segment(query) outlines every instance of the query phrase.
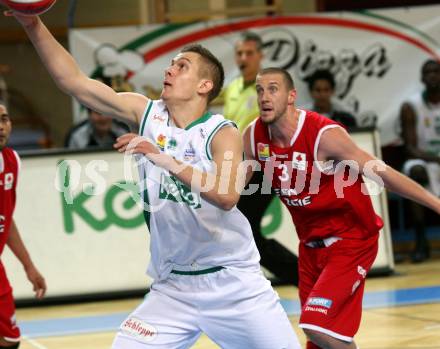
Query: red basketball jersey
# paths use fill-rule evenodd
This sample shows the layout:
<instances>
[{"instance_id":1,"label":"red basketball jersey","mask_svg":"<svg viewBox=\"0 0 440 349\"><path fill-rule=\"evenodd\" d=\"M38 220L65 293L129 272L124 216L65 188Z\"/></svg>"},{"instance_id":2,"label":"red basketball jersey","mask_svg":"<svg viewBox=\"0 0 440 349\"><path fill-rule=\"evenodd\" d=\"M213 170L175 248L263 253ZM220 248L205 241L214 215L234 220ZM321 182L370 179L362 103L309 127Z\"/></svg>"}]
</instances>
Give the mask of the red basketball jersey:
<instances>
[{"instance_id":1,"label":"red basketball jersey","mask_svg":"<svg viewBox=\"0 0 440 349\"><path fill-rule=\"evenodd\" d=\"M268 128L259 118L251 125L251 135L252 149L255 159L262 165L267 179L272 182L272 188L291 213L300 241L304 242L334 236L353 238L360 238L376 234L383 225L381 218L374 212L370 197L362 192L368 193L364 187L362 176L358 174L354 184L348 187L342 188L341 179L346 179L347 173L340 165L341 171L330 171L321 164L317 163L317 152L321 135L327 129L341 126L337 123L323 116L311 111L300 111L300 115L297 129L291 141L290 147L281 148L272 144Z\"/></svg>"},{"instance_id":2,"label":"red basketball jersey","mask_svg":"<svg viewBox=\"0 0 440 349\"><path fill-rule=\"evenodd\" d=\"M10 148L3 148L0 153L0 234L0 257L2 253L8 238L16 201L16 186L19 169L19 159L17 153ZM0 260L0 295L10 291L10 287L7 281L3 265Z\"/></svg>"}]
</instances>

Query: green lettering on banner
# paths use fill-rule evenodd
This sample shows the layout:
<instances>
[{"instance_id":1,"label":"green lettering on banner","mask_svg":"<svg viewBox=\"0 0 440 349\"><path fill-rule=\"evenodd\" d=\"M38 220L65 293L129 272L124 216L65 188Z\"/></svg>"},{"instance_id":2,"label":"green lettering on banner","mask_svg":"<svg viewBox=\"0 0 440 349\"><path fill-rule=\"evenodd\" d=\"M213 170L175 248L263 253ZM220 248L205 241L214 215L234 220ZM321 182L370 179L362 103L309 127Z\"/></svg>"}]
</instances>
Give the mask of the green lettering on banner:
<instances>
[{"instance_id":1,"label":"green lettering on banner","mask_svg":"<svg viewBox=\"0 0 440 349\"><path fill-rule=\"evenodd\" d=\"M264 236L269 236L275 233L280 228L282 221L282 206L280 199L276 196L271 202L269 206L265 211L264 218L269 217L270 221L268 224L262 225L261 231Z\"/></svg>"},{"instance_id":2,"label":"green lettering on banner","mask_svg":"<svg viewBox=\"0 0 440 349\"><path fill-rule=\"evenodd\" d=\"M65 191L60 191L63 211L64 223L64 229L67 234L73 234L75 230L74 218L76 214L93 229L97 232L101 232L107 229L110 225L114 224L122 228L135 228L139 226L144 222L143 213L142 211L135 216L128 219L120 216L114 209L113 204L115 199L120 193L125 192L132 193L123 201L123 208L128 211L136 206L136 202L133 198L133 192L138 198L137 183L122 181L115 183L108 189L104 197L103 207L106 214L106 218L100 219L96 218L84 205L94 194L94 190L93 185L85 188L75 196L72 194L70 186L70 175L69 166L62 168L59 165L59 170L64 171L64 179L60 172L60 180Z\"/></svg>"}]
</instances>

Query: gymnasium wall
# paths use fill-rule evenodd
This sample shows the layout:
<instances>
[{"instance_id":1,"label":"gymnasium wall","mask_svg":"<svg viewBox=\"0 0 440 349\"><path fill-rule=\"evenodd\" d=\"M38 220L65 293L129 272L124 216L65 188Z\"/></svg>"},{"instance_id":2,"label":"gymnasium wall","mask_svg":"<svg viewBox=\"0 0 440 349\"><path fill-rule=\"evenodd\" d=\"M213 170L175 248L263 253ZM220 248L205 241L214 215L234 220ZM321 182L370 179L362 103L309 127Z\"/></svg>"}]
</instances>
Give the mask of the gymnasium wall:
<instances>
[{"instance_id":1,"label":"gymnasium wall","mask_svg":"<svg viewBox=\"0 0 440 349\"><path fill-rule=\"evenodd\" d=\"M111 152L59 153L23 157L22 162L22 171L19 177L17 207L14 217L34 261L46 278L48 286L48 297L61 297L138 290L146 290L152 281L145 273L149 258L149 234L144 221L142 207L136 203L137 170L129 157L110 151ZM268 238L275 238L296 253L298 240L290 216L285 208L276 198L263 219L263 231ZM378 196L372 196L375 211L385 218L385 226L381 233L379 254L373 267L375 271L390 271L394 268L385 192ZM32 288L18 262L7 248L2 257L17 300L23 300L33 297ZM363 148L380 156L376 133L366 132L353 133L354 140ZM64 159L64 166L56 166Z\"/></svg>"}]
</instances>

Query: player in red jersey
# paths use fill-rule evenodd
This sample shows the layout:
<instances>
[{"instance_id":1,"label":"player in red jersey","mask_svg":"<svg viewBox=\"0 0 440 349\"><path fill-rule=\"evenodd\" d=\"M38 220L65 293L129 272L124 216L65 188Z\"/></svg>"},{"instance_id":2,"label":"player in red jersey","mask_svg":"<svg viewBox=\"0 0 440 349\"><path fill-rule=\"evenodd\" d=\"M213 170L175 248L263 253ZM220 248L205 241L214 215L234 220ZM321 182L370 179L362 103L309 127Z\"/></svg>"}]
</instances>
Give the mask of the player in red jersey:
<instances>
[{"instance_id":1,"label":"player in red jersey","mask_svg":"<svg viewBox=\"0 0 440 349\"><path fill-rule=\"evenodd\" d=\"M296 227L300 242L299 251L299 292L302 309L299 325L308 337L307 348L343 349L356 349L353 338L359 327L361 316L364 280L376 256L378 247L378 234L383 224L381 218L375 214L368 192L361 175L369 177L392 191L428 207L440 214L440 200L412 180L389 167L381 161L358 147L340 124L314 112L297 109L295 105L296 93L292 79L287 71L277 68L267 68L258 73L256 86L260 111L260 117L248 127L244 134L246 158L257 160L264 170L266 178L272 182L272 187L289 210Z\"/></svg>"},{"instance_id":2,"label":"player in red jersey","mask_svg":"<svg viewBox=\"0 0 440 349\"><path fill-rule=\"evenodd\" d=\"M13 219L13 215L16 199L16 187L20 163L19 157L15 151L6 146L11 130L11 121L6 107L4 103L0 101L0 208L0 257L6 244L22 264L26 273L27 277L32 284L37 298L42 298L46 291L46 286L44 278L35 267L23 242ZM15 321L15 307L12 293L12 289L7 278L4 267L0 259L0 348L18 348L20 339L20 332Z\"/></svg>"}]
</instances>

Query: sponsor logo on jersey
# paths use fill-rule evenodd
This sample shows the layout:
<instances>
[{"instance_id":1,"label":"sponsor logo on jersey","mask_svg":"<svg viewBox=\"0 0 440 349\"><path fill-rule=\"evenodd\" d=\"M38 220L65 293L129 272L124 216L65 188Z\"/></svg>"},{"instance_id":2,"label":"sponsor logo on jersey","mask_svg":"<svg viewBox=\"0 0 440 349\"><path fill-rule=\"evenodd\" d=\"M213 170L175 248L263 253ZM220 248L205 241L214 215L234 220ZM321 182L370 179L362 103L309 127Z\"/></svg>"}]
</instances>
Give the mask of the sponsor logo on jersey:
<instances>
[{"instance_id":1,"label":"sponsor logo on jersey","mask_svg":"<svg viewBox=\"0 0 440 349\"><path fill-rule=\"evenodd\" d=\"M367 272L362 266L358 265L357 270L360 275L364 278L366 277L367 273Z\"/></svg>"},{"instance_id":2,"label":"sponsor logo on jersey","mask_svg":"<svg viewBox=\"0 0 440 349\"><path fill-rule=\"evenodd\" d=\"M206 130L204 128L200 128L199 130L201 138L204 139L206 139Z\"/></svg>"},{"instance_id":3,"label":"sponsor logo on jersey","mask_svg":"<svg viewBox=\"0 0 440 349\"><path fill-rule=\"evenodd\" d=\"M311 196L307 196L301 199L291 199L287 197L283 197L284 202L289 206L300 207L304 207L309 205L312 203Z\"/></svg>"},{"instance_id":4,"label":"sponsor logo on jersey","mask_svg":"<svg viewBox=\"0 0 440 349\"><path fill-rule=\"evenodd\" d=\"M190 161L194 159L195 157L196 152L191 143L189 144L189 148L185 149L184 156L184 160L186 161Z\"/></svg>"},{"instance_id":5,"label":"sponsor logo on jersey","mask_svg":"<svg viewBox=\"0 0 440 349\"><path fill-rule=\"evenodd\" d=\"M124 334L134 338L140 342L147 343L152 341L158 336L158 332L154 326L150 325L143 321L135 317L130 317L124 321L121 325L120 329Z\"/></svg>"},{"instance_id":6,"label":"sponsor logo on jersey","mask_svg":"<svg viewBox=\"0 0 440 349\"><path fill-rule=\"evenodd\" d=\"M272 152L272 156L274 156L276 158L282 159L286 159L290 156L287 154L277 154L274 152Z\"/></svg>"},{"instance_id":7,"label":"sponsor logo on jersey","mask_svg":"<svg viewBox=\"0 0 440 349\"><path fill-rule=\"evenodd\" d=\"M293 152L292 162L292 166L293 168L298 170L305 171L306 169L306 155L305 153L297 152Z\"/></svg>"},{"instance_id":8,"label":"sponsor logo on jersey","mask_svg":"<svg viewBox=\"0 0 440 349\"><path fill-rule=\"evenodd\" d=\"M332 305L332 300L326 299L327 298L316 297L312 297L308 299L307 304L307 305L312 306L320 306L325 308L330 309Z\"/></svg>"},{"instance_id":9,"label":"sponsor logo on jersey","mask_svg":"<svg viewBox=\"0 0 440 349\"><path fill-rule=\"evenodd\" d=\"M167 143L167 149L170 150L175 150L177 147L177 142L175 138L170 138L170 139Z\"/></svg>"},{"instance_id":10,"label":"sponsor logo on jersey","mask_svg":"<svg viewBox=\"0 0 440 349\"><path fill-rule=\"evenodd\" d=\"M360 284L362 282L359 280L355 280L357 281L353 284L352 289L352 294L354 294L354 293Z\"/></svg>"},{"instance_id":11,"label":"sponsor logo on jersey","mask_svg":"<svg viewBox=\"0 0 440 349\"><path fill-rule=\"evenodd\" d=\"M258 143L257 145L258 159L261 161L267 161L270 157L269 145L268 144Z\"/></svg>"},{"instance_id":12,"label":"sponsor logo on jersey","mask_svg":"<svg viewBox=\"0 0 440 349\"><path fill-rule=\"evenodd\" d=\"M295 189L291 188L274 188L274 191L277 196L291 196L296 195L298 194Z\"/></svg>"},{"instance_id":13,"label":"sponsor logo on jersey","mask_svg":"<svg viewBox=\"0 0 440 349\"><path fill-rule=\"evenodd\" d=\"M4 231L5 225L2 223L5 221L5 217L4 215L0 215L0 233L3 233Z\"/></svg>"},{"instance_id":14,"label":"sponsor logo on jersey","mask_svg":"<svg viewBox=\"0 0 440 349\"><path fill-rule=\"evenodd\" d=\"M160 122L164 122L166 120L165 116L160 115L156 114L155 114L152 119L153 121Z\"/></svg>"},{"instance_id":15,"label":"sponsor logo on jersey","mask_svg":"<svg viewBox=\"0 0 440 349\"><path fill-rule=\"evenodd\" d=\"M165 148L166 140L166 136L165 136L162 134L161 134L157 137L156 142L157 146L163 151Z\"/></svg>"},{"instance_id":16,"label":"sponsor logo on jersey","mask_svg":"<svg viewBox=\"0 0 440 349\"><path fill-rule=\"evenodd\" d=\"M305 309L305 311L311 311L323 313L325 315L327 315L328 311L327 309L320 308L316 307L306 306Z\"/></svg>"},{"instance_id":17,"label":"sponsor logo on jersey","mask_svg":"<svg viewBox=\"0 0 440 349\"><path fill-rule=\"evenodd\" d=\"M162 173L161 176L161 180L159 192L159 198L176 202L182 202L195 209L201 208L201 201L200 196L196 193L191 192L189 188L176 178L172 176L168 176Z\"/></svg>"},{"instance_id":18,"label":"sponsor logo on jersey","mask_svg":"<svg viewBox=\"0 0 440 349\"><path fill-rule=\"evenodd\" d=\"M4 181L1 181L0 179L0 186L4 185L4 190L11 190L13 186L14 180L14 174L10 172L9 172L4 175Z\"/></svg>"}]
</instances>

